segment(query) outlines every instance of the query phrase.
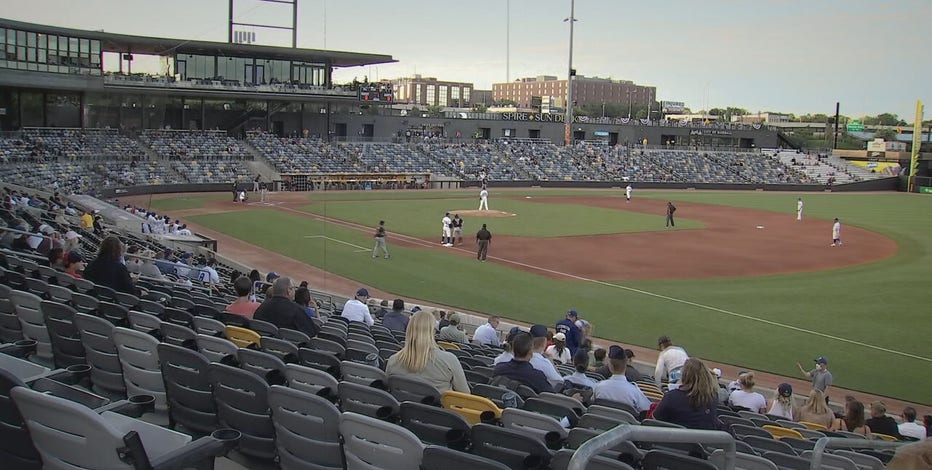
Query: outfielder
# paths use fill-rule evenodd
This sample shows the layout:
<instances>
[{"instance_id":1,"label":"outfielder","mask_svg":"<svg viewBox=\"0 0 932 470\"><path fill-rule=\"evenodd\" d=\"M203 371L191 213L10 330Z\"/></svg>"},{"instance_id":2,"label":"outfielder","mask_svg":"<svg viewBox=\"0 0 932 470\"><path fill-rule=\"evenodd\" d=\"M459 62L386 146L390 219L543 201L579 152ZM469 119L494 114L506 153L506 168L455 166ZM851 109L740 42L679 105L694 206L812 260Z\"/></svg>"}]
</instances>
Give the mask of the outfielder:
<instances>
[{"instance_id":1,"label":"outfielder","mask_svg":"<svg viewBox=\"0 0 932 470\"><path fill-rule=\"evenodd\" d=\"M798 198L797 205L797 219L798 221L802 219L803 207L804 206L803 202L801 198Z\"/></svg>"},{"instance_id":2,"label":"outfielder","mask_svg":"<svg viewBox=\"0 0 932 470\"><path fill-rule=\"evenodd\" d=\"M632 185L628 184L625 189L626 203L629 203L631 199L631 195L633 190Z\"/></svg>"},{"instance_id":3,"label":"outfielder","mask_svg":"<svg viewBox=\"0 0 932 470\"><path fill-rule=\"evenodd\" d=\"M451 231L452 221L449 215L448 211L442 219L442 245L446 247L453 247L452 240Z\"/></svg>"},{"instance_id":4,"label":"outfielder","mask_svg":"<svg viewBox=\"0 0 932 470\"><path fill-rule=\"evenodd\" d=\"M483 186L480 192L480 202L478 210L489 210L488 205L488 192L485 186Z\"/></svg>"},{"instance_id":5,"label":"outfielder","mask_svg":"<svg viewBox=\"0 0 932 470\"><path fill-rule=\"evenodd\" d=\"M372 253L372 258L376 258L379 250L381 249L384 255L384 258L387 259L390 257L385 241L386 237L386 232L384 226L385 221L380 221L375 233L374 237L375 243Z\"/></svg>"},{"instance_id":6,"label":"outfielder","mask_svg":"<svg viewBox=\"0 0 932 470\"><path fill-rule=\"evenodd\" d=\"M831 245L829 245L833 247L842 245L840 238L841 225L839 219L835 217L834 222L832 229L832 235L833 241Z\"/></svg>"}]
</instances>

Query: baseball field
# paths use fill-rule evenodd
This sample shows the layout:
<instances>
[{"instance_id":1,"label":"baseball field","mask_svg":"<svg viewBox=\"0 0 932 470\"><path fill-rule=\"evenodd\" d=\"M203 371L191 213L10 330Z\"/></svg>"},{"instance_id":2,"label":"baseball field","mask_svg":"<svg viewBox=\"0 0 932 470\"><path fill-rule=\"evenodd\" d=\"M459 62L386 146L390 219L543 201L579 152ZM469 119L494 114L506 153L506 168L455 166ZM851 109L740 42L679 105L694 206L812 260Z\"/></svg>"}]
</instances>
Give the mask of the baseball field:
<instances>
[{"instance_id":1,"label":"baseball field","mask_svg":"<svg viewBox=\"0 0 932 470\"><path fill-rule=\"evenodd\" d=\"M621 190L494 190L488 213L477 214L477 191L277 193L268 204L234 205L228 195L172 195L151 201L154 208L208 229L405 298L421 299L465 310L496 314L522 321L552 324L571 308L595 325L596 335L623 343L653 347L659 334L668 334L695 356L783 375L798 376L797 361L810 366L814 357L828 356L837 386L932 405L932 303L928 298L932 257L932 197L900 193L808 194L750 192L636 191L632 202L626 203ZM464 245L451 248L440 246L441 219L446 211L465 217ZM391 259L371 258L373 226L385 219ZM488 263L475 259L474 234L483 222L494 233ZM830 247L832 219L838 217L842 223L842 246ZM675 228L665 227L664 209L668 200L677 205ZM803 221L795 220L796 198L801 196L805 204Z\"/></svg>"}]
</instances>

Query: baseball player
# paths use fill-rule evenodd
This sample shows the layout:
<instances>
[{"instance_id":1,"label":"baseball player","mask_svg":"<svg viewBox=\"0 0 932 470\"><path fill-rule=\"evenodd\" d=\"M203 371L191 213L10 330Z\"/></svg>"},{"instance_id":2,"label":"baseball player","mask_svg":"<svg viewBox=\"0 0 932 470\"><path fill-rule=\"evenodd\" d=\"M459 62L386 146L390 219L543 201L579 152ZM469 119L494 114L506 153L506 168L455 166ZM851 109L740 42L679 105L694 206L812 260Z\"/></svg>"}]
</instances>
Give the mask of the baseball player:
<instances>
[{"instance_id":1,"label":"baseball player","mask_svg":"<svg viewBox=\"0 0 932 470\"><path fill-rule=\"evenodd\" d=\"M390 257L385 241L386 237L386 232L384 227L385 221L380 221L375 233L374 237L375 245L372 251L372 258L376 258L379 249L381 249L384 254L384 258L387 259Z\"/></svg>"},{"instance_id":2,"label":"baseball player","mask_svg":"<svg viewBox=\"0 0 932 470\"><path fill-rule=\"evenodd\" d=\"M485 186L483 186L480 192L480 202L478 210L482 211L484 206L485 210L489 210L488 205L488 192Z\"/></svg>"},{"instance_id":3,"label":"baseball player","mask_svg":"<svg viewBox=\"0 0 932 470\"><path fill-rule=\"evenodd\" d=\"M239 193L239 202L240 202L244 205L246 205L248 203L246 202L247 198L246 191L244 190L240 190Z\"/></svg>"},{"instance_id":4,"label":"baseball player","mask_svg":"<svg viewBox=\"0 0 932 470\"><path fill-rule=\"evenodd\" d=\"M452 220L450 216L448 211L442 219L442 245L446 247L453 247L451 232Z\"/></svg>"},{"instance_id":5,"label":"baseball player","mask_svg":"<svg viewBox=\"0 0 932 470\"><path fill-rule=\"evenodd\" d=\"M803 202L801 198L798 198L797 203L797 219L798 221L802 219L803 207Z\"/></svg>"},{"instance_id":6,"label":"baseball player","mask_svg":"<svg viewBox=\"0 0 932 470\"><path fill-rule=\"evenodd\" d=\"M458 243L462 245L462 233L464 221L458 214L455 214L452 222L453 232L453 238L452 242L454 246Z\"/></svg>"},{"instance_id":7,"label":"baseball player","mask_svg":"<svg viewBox=\"0 0 932 470\"><path fill-rule=\"evenodd\" d=\"M834 218L834 223L832 229L832 235L833 241L831 245L829 245L833 247L841 245L842 243L840 239L841 224L838 218Z\"/></svg>"},{"instance_id":8,"label":"baseball player","mask_svg":"<svg viewBox=\"0 0 932 470\"><path fill-rule=\"evenodd\" d=\"M674 212L676 211L676 207L671 203L673 202L668 202L666 212L666 227L675 226L674 219Z\"/></svg>"},{"instance_id":9,"label":"baseball player","mask_svg":"<svg viewBox=\"0 0 932 470\"><path fill-rule=\"evenodd\" d=\"M632 185L628 184L625 189L626 203L629 203L631 199L631 195L633 190Z\"/></svg>"}]
</instances>

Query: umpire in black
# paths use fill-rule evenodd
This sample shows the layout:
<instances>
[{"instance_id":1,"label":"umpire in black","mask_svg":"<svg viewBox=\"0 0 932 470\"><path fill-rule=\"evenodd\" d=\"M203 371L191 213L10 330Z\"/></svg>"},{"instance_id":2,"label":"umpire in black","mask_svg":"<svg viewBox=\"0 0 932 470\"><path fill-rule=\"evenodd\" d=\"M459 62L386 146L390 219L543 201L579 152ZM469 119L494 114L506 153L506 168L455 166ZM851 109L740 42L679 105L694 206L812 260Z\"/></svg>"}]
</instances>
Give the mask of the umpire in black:
<instances>
[{"instance_id":1,"label":"umpire in black","mask_svg":"<svg viewBox=\"0 0 932 470\"><path fill-rule=\"evenodd\" d=\"M476 243L478 248L477 259L483 262L486 261L487 254L490 243L491 243L492 235L484 223L476 235Z\"/></svg>"}]
</instances>

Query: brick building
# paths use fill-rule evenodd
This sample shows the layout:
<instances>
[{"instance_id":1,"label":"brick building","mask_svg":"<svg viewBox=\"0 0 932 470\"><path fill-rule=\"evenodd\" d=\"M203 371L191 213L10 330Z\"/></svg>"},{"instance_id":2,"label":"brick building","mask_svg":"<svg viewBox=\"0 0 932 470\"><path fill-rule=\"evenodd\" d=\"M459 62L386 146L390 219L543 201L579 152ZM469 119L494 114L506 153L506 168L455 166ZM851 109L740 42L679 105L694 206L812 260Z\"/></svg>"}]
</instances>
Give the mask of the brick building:
<instances>
[{"instance_id":1,"label":"brick building","mask_svg":"<svg viewBox=\"0 0 932 470\"><path fill-rule=\"evenodd\" d=\"M412 77L406 77L389 80L394 89L395 102L430 106L435 105L446 107L467 107L472 105L472 97L473 83L442 81L432 77L423 77L419 74Z\"/></svg>"},{"instance_id":2,"label":"brick building","mask_svg":"<svg viewBox=\"0 0 932 470\"><path fill-rule=\"evenodd\" d=\"M577 106L591 104L612 103L626 105L630 104L635 107L646 107L656 99L656 87L638 85L630 81L614 80L605 78L576 76L574 80L574 101ZM522 78L510 83L493 83L493 99L497 102L508 100L516 102L518 107L532 107L544 103L552 102L554 107L564 108L567 92L567 80L551 76L537 76L539 77Z\"/></svg>"}]
</instances>

